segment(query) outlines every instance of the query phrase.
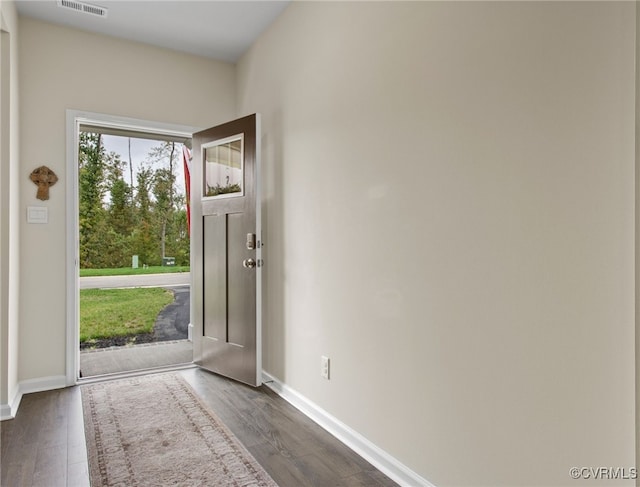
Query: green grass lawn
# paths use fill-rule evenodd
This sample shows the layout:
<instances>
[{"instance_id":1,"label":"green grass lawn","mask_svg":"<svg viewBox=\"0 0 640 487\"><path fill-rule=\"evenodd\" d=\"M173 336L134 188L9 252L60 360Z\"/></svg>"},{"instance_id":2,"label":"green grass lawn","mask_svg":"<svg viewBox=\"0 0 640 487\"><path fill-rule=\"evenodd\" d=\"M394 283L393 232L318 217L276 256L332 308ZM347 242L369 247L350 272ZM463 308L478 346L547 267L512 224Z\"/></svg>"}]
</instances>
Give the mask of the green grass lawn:
<instances>
[{"instance_id":1,"label":"green grass lawn","mask_svg":"<svg viewBox=\"0 0 640 487\"><path fill-rule=\"evenodd\" d=\"M149 274L168 273L189 272L189 266L153 266L145 268L140 267L135 269L130 267L124 268L98 269L80 269L79 277L100 276L129 275Z\"/></svg>"},{"instance_id":2,"label":"green grass lawn","mask_svg":"<svg viewBox=\"0 0 640 487\"><path fill-rule=\"evenodd\" d=\"M161 288L135 288L131 289L90 289L80 290L80 343L94 339L111 338L118 336L131 336L144 333L151 333L158 313L167 305L173 302L173 294L168 290Z\"/></svg>"}]
</instances>

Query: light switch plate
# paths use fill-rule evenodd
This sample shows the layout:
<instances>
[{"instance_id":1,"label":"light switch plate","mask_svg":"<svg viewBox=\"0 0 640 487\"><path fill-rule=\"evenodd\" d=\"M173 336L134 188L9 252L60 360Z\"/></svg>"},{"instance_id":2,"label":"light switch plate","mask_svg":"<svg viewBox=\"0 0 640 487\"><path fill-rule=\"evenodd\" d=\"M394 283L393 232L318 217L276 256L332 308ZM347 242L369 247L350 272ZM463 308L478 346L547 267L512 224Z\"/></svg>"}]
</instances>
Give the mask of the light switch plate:
<instances>
[{"instance_id":1,"label":"light switch plate","mask_svg":"<svg viewBox=\"0 0 640 487\"><path fill-rule=\"evenodd\" d=\"M27 223L36 224L48 224L48 207L34 206L28 206L27 209Z\"/></svg>"}]
</instances>

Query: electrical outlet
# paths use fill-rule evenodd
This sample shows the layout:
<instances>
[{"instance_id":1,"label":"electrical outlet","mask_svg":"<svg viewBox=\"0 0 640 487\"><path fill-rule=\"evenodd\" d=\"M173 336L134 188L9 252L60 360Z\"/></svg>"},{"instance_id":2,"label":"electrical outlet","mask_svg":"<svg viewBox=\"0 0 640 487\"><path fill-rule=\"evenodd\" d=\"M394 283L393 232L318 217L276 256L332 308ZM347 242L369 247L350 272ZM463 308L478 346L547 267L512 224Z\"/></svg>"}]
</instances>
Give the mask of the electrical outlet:
<instances>
[{"instance_id":1,"label":"electrical outlet","mask_svg":"<svg viewBox=\"0 0 640 487\"><path fill-rule=\"evenodd\" d=\"M329 381L330 377L330 360L329 358L325 356L321 356L321 376Z\"/></svg>"}]
</instances>

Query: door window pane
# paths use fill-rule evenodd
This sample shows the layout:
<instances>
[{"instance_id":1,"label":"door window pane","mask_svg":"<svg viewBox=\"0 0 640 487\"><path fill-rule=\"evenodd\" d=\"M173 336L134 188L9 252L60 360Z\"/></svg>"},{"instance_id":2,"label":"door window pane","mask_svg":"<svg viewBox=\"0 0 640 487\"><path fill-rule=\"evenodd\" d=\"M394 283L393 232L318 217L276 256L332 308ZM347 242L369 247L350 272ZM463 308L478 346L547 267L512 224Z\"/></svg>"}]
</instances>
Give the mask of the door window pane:
<instances>
[{"instance_id":1,"label":"door window pane","mask_svg":"<svg viewBox=\"0 0 640 487\"><path fill-rule=\"evenodd\" d=\"M239 135L232 138L217 142L213 145L204 147L205 175L203 193L204 197L235 196L241 196L243 192L243 136Z\"/></svg>"}]
</instances>

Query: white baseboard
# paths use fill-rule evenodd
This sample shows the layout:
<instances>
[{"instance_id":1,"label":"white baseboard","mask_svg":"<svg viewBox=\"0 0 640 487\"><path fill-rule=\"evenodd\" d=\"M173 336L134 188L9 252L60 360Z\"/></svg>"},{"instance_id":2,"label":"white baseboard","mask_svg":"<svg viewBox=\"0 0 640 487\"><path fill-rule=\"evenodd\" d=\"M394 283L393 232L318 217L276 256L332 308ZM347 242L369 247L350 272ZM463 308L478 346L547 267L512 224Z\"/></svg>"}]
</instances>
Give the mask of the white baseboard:
<instances>
[{"instance_id":1,"label":"white baseboard","mask_svg":"<svg viewBox=\"0 0 640 487\"><path fill-rule=\"evenodd\" d=\"M263 370L263 383L311 419L369 462L383 473L402 486L421 487L436 487L383 450L302 395Z\"/></svg>"},{"instance_id":2,"label":"white baseboard","mask_svg":"<svg viewBox=\"0 0 640 487\"><path fill-rule=\"evenodd\" d=\"M61 375L59 376L52 376L26 380L19 383L19 391L21 394L25 394L63 388L67 386L66 380L66 376Z\"/></svg>"},{"instance_id":3,"label":"white baseboard","mask_svg":"<svg viewBox=\"0 0 640 487\"><path fill-rule=\"evenodd\" d=\"M41 378L26 380L19 383L13 398L8 402L10 403L0 405L0 421L14 418L17 412L23 395L25 394L62 388L66 387L66 376L51 376Z\"/></svg>"},{"instance_id":4,"label":"white baseboard","mask_svg":"<svg viewBox=\"0 0 640 487\"><path fill-rule=\"evenodd\" d=\"M19 406L22 396L19 391L19 387L16 387L13 396L7 404L0 405L0 421L2 421L14 418Z\"/></svg>"},{"instance_id":5,"label":"white baseboard","mask_svg":"<svg viewBox=\"0 0 640 487\"><path fill-rule=\"evenodd\" d=\"M11 406L8 404L0 404L0 421L4 421L9 419L13 419L15 416L12 412Z\"/></svg>"}]
</instances>

